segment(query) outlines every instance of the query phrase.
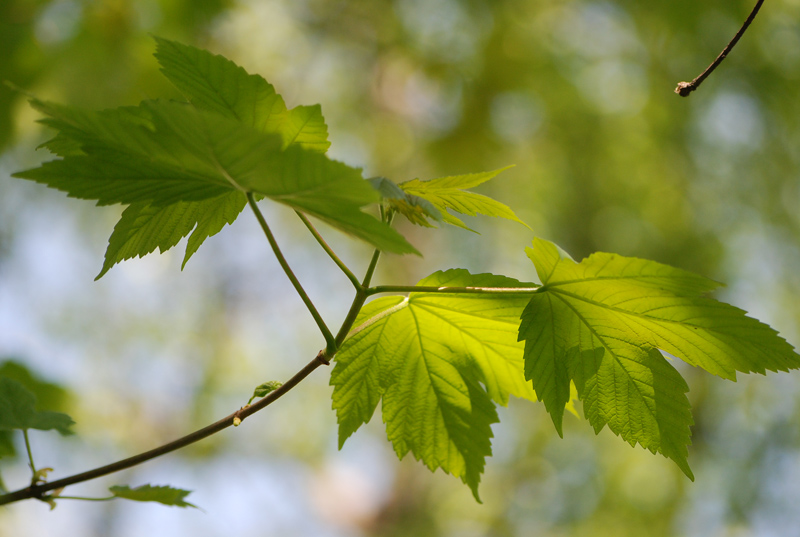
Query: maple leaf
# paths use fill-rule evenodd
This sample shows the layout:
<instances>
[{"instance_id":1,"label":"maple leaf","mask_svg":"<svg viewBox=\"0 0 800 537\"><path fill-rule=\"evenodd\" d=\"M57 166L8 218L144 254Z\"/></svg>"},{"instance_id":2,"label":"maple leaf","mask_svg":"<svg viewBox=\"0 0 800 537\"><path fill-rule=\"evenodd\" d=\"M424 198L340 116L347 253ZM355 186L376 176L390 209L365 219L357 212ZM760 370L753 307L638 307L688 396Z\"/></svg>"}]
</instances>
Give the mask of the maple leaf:
<instances>
[{"instance_id":1,"label":"maple leaf","mask_svg":"<svg viewBox=\"0 0 800 537\"><path fill-rule=\"evenodd\" d=\"M133 488L126 486L113 486L108 488L114 497L143 502L157 502L168 506L187 507L197 508L197 506L185 501L185 497L189 495L191 491L179 489L168 486L152 486L148 484Z\"/></svg>"},{"instance_id":2,"label":"maple leaf","mask_svg":"<svg viewBox=\"0 0 800 537\"><path fill-rule=\"evenodd\" d=\"M66 414L58 412L36 410L36 397L20 383L7 377L0 377L0 432L15 429L57 430L61 435L69 435L74 434L70 427L75 424L71 417Z\"/></svg>"},{"instance_id":3,"label":"maple leaf","mask_svg":"<svg viewBox=\"0 0 800 537\"><path fill-rule=\"evenodd\" d=\"M735 380L735 371L748 372L783 371L800 367L800 355L770 327L746 316L742 310L703 296L720 284L697 275L656 262L598 252L578 263L552 243L537 238L527 251L543 284L525 308L519 331L519 340L525 340L525 373L551 416L560 435L564 406L569 399L570 381L574 381L587 418L597 433L606 426L631 444L637 444L674 460L687 476L693 478L686 459L692 422L685 381L658 349L719 376Z\"/></svg>"},{"instance_id":4,"label":"maple leaf","mask_svg":"<svg viewBox=\"0 0 800 537\"><path fill-rule=\"evenodd\" d=\"M328 159L323 155L329 146L327 128L319 105L289 108L266 80L247 71L221 56L157 37L157 58L164 73L186 97L189 103L146 101L137 106L93 112L32 99L31 103L47 116L41 122L57 130L56 136L43 145L63 159L44 163L40 168L20 172L14 176L35 180L79 198L97 200L99 204L130 203L112 234L99 278L120 261L159 250L163 253L191 232L183 266L204 241L234 221L247 203L242 190L250 190L320 219L383 250L399 253L418 253L400 234L360 209L380 198L358 170Z\"/></svg>"},{"instance_id":5,"label":"maple leaf","mask_svg":"<svg viewBox=\"0 0 800 537\"><path fill-rule=\"evenodd\" d=\"M468 483L477 499L477 487L486 457L491 454L491 424L498 421L494 403L507 404L509 395L537 400L530 384L523 379L522 346L516 339L519 317L528 300L527 296L501 296L486 294L450 294L415 292L406 297L385 297L372 301L363 308L353 330L337 355L331 379L333 387L333 408L337 410L340 448L348 437L371 418L380 399L388 437L400 458L411 452L431 469L441 468ZM419 282L420 286L525 288L529 293L532 286L507 277L485 274L473 275L462 268L435 273Z\"/></svg>"},{"instance_id":6,"label":"maple leaf","mask_svg":"<svg viewBox=\"0 0 800 537\"><path fill-rule=\"evenodd\" d=\"M399 187L408 194L428 201L441 213L441 220L447 223L474 232L460 219L448 212L449 209L462 214L473 216L480 214L495 217L499 217L515 221L528 227L508 206L489 197L465 190L479 185L492 179L508 167L493 171L471 174L438 178L426 181L416 179L400 183ZM414 222L419 224L418 219L410 219ZM397 210L403 213L402 206Z\"/></svg>"}]
</instances>

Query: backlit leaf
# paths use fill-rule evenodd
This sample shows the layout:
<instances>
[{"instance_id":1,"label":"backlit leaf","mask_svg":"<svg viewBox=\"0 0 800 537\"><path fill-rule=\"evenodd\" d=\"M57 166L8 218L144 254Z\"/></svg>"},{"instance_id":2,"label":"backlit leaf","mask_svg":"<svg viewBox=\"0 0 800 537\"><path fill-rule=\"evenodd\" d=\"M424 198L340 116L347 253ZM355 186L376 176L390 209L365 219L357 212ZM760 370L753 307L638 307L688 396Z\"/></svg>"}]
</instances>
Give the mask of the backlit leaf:
<instances>
[{"instance_id":1,"label":"backlit leaf","mask_svg":"<svg viewBox=\"0 0 800 537\"><path fill-rule=\"evenodd\" d=\"M466 190L477 186L495 177L495 176L509 167L492 171L465 175L439 178L427 181L416 179L397 185L409 194L428 200L441 212L444 222L472 231L463 221L447 211L447 209L470 216L481 214L494 217L500 217L518 222L526 226L509 207L489 197Z\"/></svg>"},{"instance_id":2,"label":"backlit leaf","mask_svg":"<svg viewBox=\"0 0 800 537\"><path fill-rule=\"evenodd\" d=\"M587 418L598 433L605 425L633 445L637 443L674 460L688 477L693 477L686 460L692 420L685 381L658 349L727 379L735 380L735 372L783 371L800 367L800 356L770 327L746 316L744 311L703 296L719 284L700 276L651 261L597 252L578 264L554 244L537 238L528 253L544 286L531 299L522 316L519 337L525 340L525 371L561 434L561 417L570 392L570 381L574 381Z\"/></svg>"},{"instance_id":3,"label":"backlit leaf","mask_svg":"<svg viewBox=\"0 0 800 537\"><path fill-rule=\"evenodd\" d=\"M529 299L525 295L503 296L483 294L452 294L412 293L407 297L384 297L369 303L362 309L354 329L337 355L331 381L334 386L333 405L338 417L340 447L353 432L371 418L380 399L388 436L400 458L410 452L432 469L440 468L460 478L471 487L477 499L477 487L486 457L491 454L491 424L497 421L494 403L507 404L509 394L535 400L535 395L522 375L522 347L516 336L520 313ZM509 278L487 274L474 275L460 269L436 273L418 283L423 286L476 287L533 287Z\"/></svg>"}]
</instances>

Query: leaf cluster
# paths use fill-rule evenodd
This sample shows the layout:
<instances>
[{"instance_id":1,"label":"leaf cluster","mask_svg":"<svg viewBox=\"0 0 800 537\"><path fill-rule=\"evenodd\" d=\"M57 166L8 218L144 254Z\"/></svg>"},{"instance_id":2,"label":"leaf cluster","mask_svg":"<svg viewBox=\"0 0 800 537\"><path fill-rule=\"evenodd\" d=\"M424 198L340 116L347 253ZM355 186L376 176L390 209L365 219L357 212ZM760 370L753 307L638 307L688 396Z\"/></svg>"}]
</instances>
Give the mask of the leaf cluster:
<instances>
[{"instance_id":1,"label":"leaf cluster","mask_svg":"<svg viewBox=\"0 0 800 537\"><path fill-rule=\"evenodd\" d=\"M189 234L184 264L207 238L234 221L252 197L266 198L323 221L377 248L363 284L345 267L311 226L314 236L356 286L356 297L339 335L334 339L273 244L273 249L330 344L320 355L323 362L336 358L330 381L339 428L339 445L371 419L380 404L388 438L400 459L410 453L432 470L439 468L463 480L478 500L478 484L491 451L492 425L498 421L496 405L507 405L510 396L543 402L559 434L563 434L563 413L578 399L585 416L597 434L606 427L626 441L671 458L690 479L694 477L687 461L693 417L686 393L690 389L672 362L673 357L731 381L738 373L800 369L800 356L774 330L736 308L706 296L720 284L703 277L648 260L597 253L577 263L554 243L537 238L526 251L541 284L523 282L498 274L472 274L462 268L436 272L412 287L368 286L380 252L419 253L389 224L396 213L423 227L439 222L470 229L455 213L499 217L522 223L510 207L469 190L495 177L501 170L397 184L383 177L363 180L361 170L327 158L327 128L319 106L288 108L270 84L220 56L157 37L157 59L164 73L185 96L185 102L146 101L137 106L93 112L33 99L32 104L47 116L41 121L58 132L45 146L59 158L17 175L101 204L128 205L112 233L100 277L121 260L169 249ZM0 427L54 426L56 417L31 413L28 402L11 404L8 396ZM182 504L183 491L113 489L116 496ZM257 387L254 398L291 388L273 382ZM381 220L363 209L380 202ZM403 293L366 302L367 297L388 292Z\"/></svg>"}]
</instances>

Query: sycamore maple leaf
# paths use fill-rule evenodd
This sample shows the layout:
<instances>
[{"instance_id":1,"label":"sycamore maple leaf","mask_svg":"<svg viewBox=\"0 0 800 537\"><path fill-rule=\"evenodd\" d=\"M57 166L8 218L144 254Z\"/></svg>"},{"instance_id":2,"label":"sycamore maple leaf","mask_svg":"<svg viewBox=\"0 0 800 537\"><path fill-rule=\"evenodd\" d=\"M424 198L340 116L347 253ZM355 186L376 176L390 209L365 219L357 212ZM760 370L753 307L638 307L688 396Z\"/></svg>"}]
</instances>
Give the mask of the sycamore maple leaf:
<instances>
[{"instance_id":1,"label":"sycamore maple leaf","mask_svg":"<svg viewBox=\"0 0 800 537\"><path fill-rule=\"evenodd\" d=\"M742 310L703 296L718 286L716 282L688 272L651 261L597 252L578 264L554 244L537 238L528 253L543 284L523 311L519 340L525 340L525 373L550 414L560 435L564 407L569 398L570 382L574 381L587 418L597 433L606 426L633 445L637 443L674 460L687 476L693 477L686 460L692 422L685 381L658 349L722 377L734 380L736 372L784 371L800 367L800 355L770 327L746 316Z\"/></svg>"},{"instance_id":2,"label":"sycamore maple leaf","mask_svg":"<svg viewBox=\"0 0 800 537\"><path fill-rule=\"evenodd\" d=\"M491 424L498 421L494 403L507 404L509 394L535 400L531 385L524 380L522 370L522 346L516 338L519 317L528 300L527 296L500 296L481 294L443 294L416 292L406 297L385 297L366 304L356 321L356 326L337 355L330 383L334 386L333 405L338 417L340 448L348 437L371 418L380 400L388 437L400 459L410 452L432 470L439 468L462 479L478 499L477 488L487 455L491 454ZM532 286L510 278L488 274L473 275L461 269L435 273L419 282L419 286L521 288L530 293Z\"/></svg>"},{"instance_id":3,"label":"sycamore maple leaf","mask_svg":"<svg viewBox=\"0 0 800 537\"><path fill-rule=\"evenodd\" d=\"M415 223L428 226L425 216L474 232L460 219L452 214L448 210L471 216L479 214L495 217L499 217L515 221L528 227L508 206L491 198L468 190L488 181L511 166L487 172L438 178L426 181L416 179L396 185L413 199L421 199L430 203L437 212L429 214L429 211L414 213L409 211L419 205L402 200L390 199L390 204Z\"/></svg>"}]
</instances>

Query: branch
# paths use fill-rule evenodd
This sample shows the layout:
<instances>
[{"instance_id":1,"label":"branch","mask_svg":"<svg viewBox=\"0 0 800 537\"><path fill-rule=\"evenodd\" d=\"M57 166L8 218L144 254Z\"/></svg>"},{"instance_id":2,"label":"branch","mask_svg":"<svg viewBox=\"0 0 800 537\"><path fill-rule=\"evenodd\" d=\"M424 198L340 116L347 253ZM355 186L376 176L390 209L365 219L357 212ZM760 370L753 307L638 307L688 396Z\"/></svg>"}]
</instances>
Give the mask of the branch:
<instances>
[{"instance_id":1,"label":"branch","mask_svg":"<svg viewBox=\"0 0 800 537\"><path fill-rule=\"evenodd\" d=\"M754 19L760 8L764 0L759 0L741 28L725 48L713 62L697 77L690 82L679 82L675 90L680 96L685 97L689 96L692 91L696 90L699 86L714 70L721 63L736 44Z\"/></svg>"},{"instance_id":2,"label":"branch","mask_svg":"<svg viewBox=\"0 0 800 537\"><path fill-rule=\"evenodd\" d=\"M354 274L335 253L317 230L304 214L299 211L295 211L296 213L317 241L327 254L347 277L358 291L362 287L358 279Z\"/></svg>"},{"instance_id":3,"label":"branch","mask_svg":"<svg viewBox=\"0 0 800 537\"><path fill-rule=\"evenodd\" d=\"M248 202L268 240L271 247L279 263L314 319L323 335L326 342L326 352L328 357L334 356L336 349L335 339L311 300L288 264L279 247L275 238L267 224L261 212L258 208L252 192L246 192Z\"/></svg>"},{"instance_id":4,"label":"branch","mask_svg":"<svg viewBox=\"0 0 800 537\"><path fill-rule=\"evenodd\" d=\"M293 388L303 380L318 367L329 363L323 352L322 350L316 357L284 384L253 405L247 406L214 423L167 444L140 454L117 462L78 474L47 483L37 484L0 496L0 506L27 499L34 498L44 500L46 492L90 480L129 468L187 446L219 432L241 421L269 405Z\"/></svg>"}]
</instances>

